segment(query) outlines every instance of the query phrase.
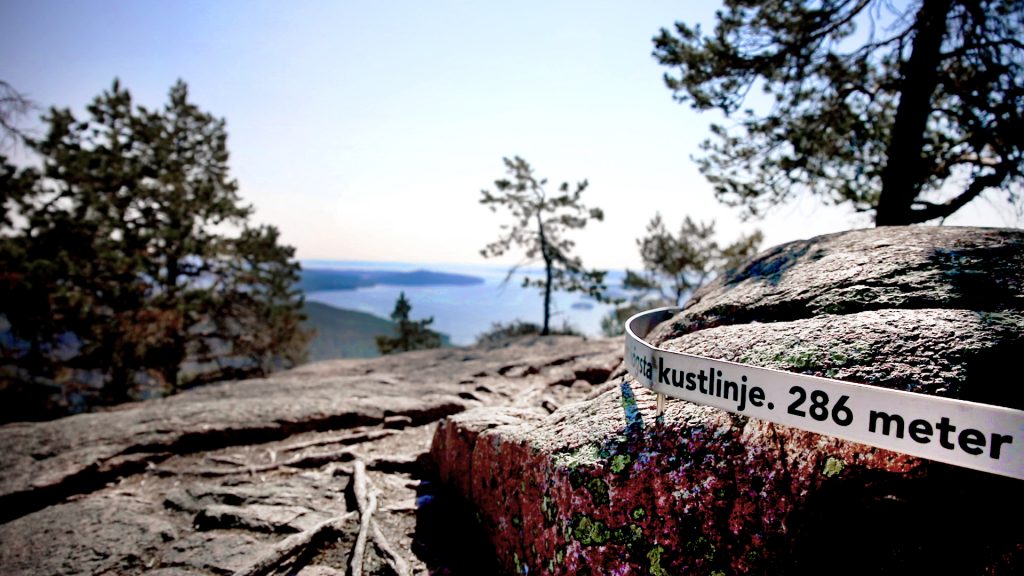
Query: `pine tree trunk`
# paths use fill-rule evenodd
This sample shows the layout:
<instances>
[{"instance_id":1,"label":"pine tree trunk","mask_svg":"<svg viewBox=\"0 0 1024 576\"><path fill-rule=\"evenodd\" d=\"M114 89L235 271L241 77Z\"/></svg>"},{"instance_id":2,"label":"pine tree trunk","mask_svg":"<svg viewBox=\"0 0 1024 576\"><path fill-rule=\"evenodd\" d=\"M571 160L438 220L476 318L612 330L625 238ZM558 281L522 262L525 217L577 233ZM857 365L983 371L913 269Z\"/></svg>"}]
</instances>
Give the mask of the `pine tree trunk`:
<instances>
[{"instance_id":1,"label":"pine tree trunk","mask_svg":"<svg viewBox=\"0 0 1024 576\"><path fill-rule=\"evenodd\" d=\"M547 254L545 249L545 268L546 276L544 298L544 313L542 335L549 335L550 306L552 287L552 281L553 273L552 268L553 264L551 259Z\"/></svg>"},{"instance_id":2,"label":"pine tree trunk","mask_svg":"<svg viewBox=\"0 0 1024 576\"><path fill-rule=\"evenodd\" d=\"M924 135L931 110L931 98L938 85L938 66L940 61L942 41L947 29L947 18L953 0L928 0L922 3L916 17L914 38L910 57L902 67L902 86L887 153L887 163L882 173L882 190L876 212L876 226L900 225L917 223L911 206L920 192L926 176L927 168L923 161Z\"/></svg>"},{"instance_id":3,"label":"pine tree trunk","mask_svg":"<svg viewBox=\"0 0 1024 576\"><path fill-rule=\"evenodd\" d=\"M553 277L553 260L547 238L545 233L543 221L541 217L542 208L538 208L536 214L536 218L538 226L538 234L541 251L545 266L544 305L543 324L541 335L549 335L550 306Z\"/></svg>"}]
</instances>

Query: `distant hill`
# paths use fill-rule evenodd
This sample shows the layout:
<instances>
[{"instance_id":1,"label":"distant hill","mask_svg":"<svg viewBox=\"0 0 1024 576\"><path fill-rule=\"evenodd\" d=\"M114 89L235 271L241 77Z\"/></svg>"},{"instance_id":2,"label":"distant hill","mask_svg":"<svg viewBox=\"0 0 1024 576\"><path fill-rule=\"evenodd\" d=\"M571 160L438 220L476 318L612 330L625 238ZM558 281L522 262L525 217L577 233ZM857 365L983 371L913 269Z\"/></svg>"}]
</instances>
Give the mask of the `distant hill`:
<instances>
[{"instance_id":1,"label":"distant hill","mask_svg":"<svg viewBox=\"0 0 1024 576\"><path fill-rule=\"evenodd\" d=\"M454 285L459 286L481 284L484 279L468 275L420 270L408 272L359 270L304 269L297 287L305 292L337 290L349 290L377 285L408 286L421 286Z\"/></svg>"},{"instance_id":2,"label":"distant hill","mask_svg":"<svg viewBox=\"0 0 1024 576\"><path fill-rule=\"evenodd\" d=\"M309 361L315 361L342 358L366 358L380 356L375 339L377 335L395 336L396 332L396 325L389 320L366 313L338 308L317 302L306 301L303 310L307 317L304 326L317 331L309 346ZM450 345L448 336L441 334L444 347Z\"/></svg>"}]
</instances>

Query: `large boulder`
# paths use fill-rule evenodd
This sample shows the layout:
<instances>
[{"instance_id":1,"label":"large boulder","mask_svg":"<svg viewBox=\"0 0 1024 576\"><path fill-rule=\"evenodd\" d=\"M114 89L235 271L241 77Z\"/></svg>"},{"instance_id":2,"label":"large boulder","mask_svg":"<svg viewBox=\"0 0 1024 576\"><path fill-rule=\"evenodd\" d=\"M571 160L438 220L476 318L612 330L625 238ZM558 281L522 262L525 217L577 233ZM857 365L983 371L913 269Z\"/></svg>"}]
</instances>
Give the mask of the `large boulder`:
<instances>
[{"instance_id":1,"label":"large boulder","mask_svg":"<svg viewBox=\"0 0 1024 576\"><path fill-rule=\"evenodd\" d=\"M159 400L129 404L107 412L78 415L54 421L0 425L0 564L3 574L153 574L168 575L346 574L361 529L371 527L362 570L367 574L449 573L464 566L462 573L482 573L477 567L489 563L485 547L473 560L447 537L459 531L459 518L432 477L426 457L437 420L473 407L514 406L519 414L546 414L560 405L589 396L621 360L618 342L564 337L525 339L484 348L421 351L367 360L342 360L316 363L264 379L217 384ZM366 493L377 494L371 523L363 523L357 477L366 477Z\"/></svg>"},{"instance_id":2,"label":"large boulder","mask_svg":"<svg viewBox=\"0 0 1024 576\"><path fill-rule=\"evenodd\" d=\"M662 421L655 421L655 395L625 381L593 399L566 406L547 416L493 408L461 412L440 424L431 449L441 477L474 507L505 571L510 573L581 574L901 574L905 573L1008 574L1024 571L1024 533L1014 527L1024 511L1024 485L1018 480L943 464L724 412L711 407L670 400ZM768 250L696 294L684 311L651 332L651 342L669 349L789 371L1024 409L1024 393L1011 366L1024 352L1024 232L1014 230L908 227L853 231L787 244Z\"/></svg>"}]
</instances>

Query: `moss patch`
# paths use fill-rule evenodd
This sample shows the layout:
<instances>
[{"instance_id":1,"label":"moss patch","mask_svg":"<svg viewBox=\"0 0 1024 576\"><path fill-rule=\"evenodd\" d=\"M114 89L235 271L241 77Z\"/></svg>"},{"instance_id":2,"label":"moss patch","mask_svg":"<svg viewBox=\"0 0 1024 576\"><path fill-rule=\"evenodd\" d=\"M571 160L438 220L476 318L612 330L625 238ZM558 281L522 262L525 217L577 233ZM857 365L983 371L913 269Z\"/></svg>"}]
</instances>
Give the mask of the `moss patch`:
<instances>
[{"instance_id":1,"label":"moss patch","mask_svg":"<svg viewBox=\"0 0 1024 576\"><path fill-rule=\"evenodd\" d=\"M656 546L647 553L647 558L649 563L648 572L653 576L668 576L668 572L661 566L661 557L664 552L663 546Z\"/></svg>"},{"instance_id":2,"label":"moss patch","mask_svg":"<svg viewBox=\"0 0 1024 576\"><path fill-rule=\"evenodd\" d=\"M611 459L610 466L611 471L616 474L621 473L627 469L633 460L631 455L627 453L615 454Z\"/></svg>"},{"instance_id":3,"label":"moss patch","mask_svg":"<svg viewBox=\"0 0 1024 576\"><path fill-rule=\"evenodd\" d=\"M572 470L580 467L591 466L596 464L601 461L600 446L592 444L585 444L568 453L557 454L554 458L556 465Z\"/></svg>"},{"instance_id":4,"label":"moss patch","mask_svg":"<svg viewBox=\"0 0 1024 576\"><path fill-rule=\"evenodd\" d=\"M609 488L607 483L600 478L591 478L586 483L586 488L595 506L606 506L610 503Z\"/></svg>"},{"instance_id":5,"label":"moss patch","mask_svg":"<svg viewBox=\"0 0 1024 576\"><path fill-rule=\"evenodd\" d=\"M610 536L610 532L606 524L599 520L593 519L587 516L579 515L573 519L571 530L572 538L579 542L583 546L598 545L602 545L608 542Z\"/></svg>"},{"instance_id":6,"label":"moss patch","mask_svg":"<svg viewBox=\"0 0 1024 576\"><path fill-rule=\"evenodd\" d=\"M845 461L830 456L826 461L823 472L826 477L833 477L839 474L845 467Z\"/></svg>"}]
</instances>

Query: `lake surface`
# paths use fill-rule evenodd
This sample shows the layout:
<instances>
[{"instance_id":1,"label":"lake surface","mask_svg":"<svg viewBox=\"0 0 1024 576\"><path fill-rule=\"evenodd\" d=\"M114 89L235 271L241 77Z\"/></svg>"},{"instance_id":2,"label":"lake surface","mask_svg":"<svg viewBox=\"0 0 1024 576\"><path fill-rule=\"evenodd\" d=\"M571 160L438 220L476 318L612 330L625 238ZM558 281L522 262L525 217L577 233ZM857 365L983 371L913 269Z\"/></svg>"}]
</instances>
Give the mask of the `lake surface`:
<instances>
[{"instance_id":1,"label":"lake surface","mask_svg":"<svg viewBox=\"0 0 1024 576\"><path fill-rule=\"evenodd\" d=\"M541 324L543 319L543 295L540 288L522 288L523 274L519 273L503 284L509 269L497 266L475 265L428 265L343 261L303 260L302 266L309 269L370 270L408 271L424 269L432 271L471 275L483 279L484 283L467 286L394 286L380 285L352 290L320 291L306 293L307 300L324 303L335 307L365 312L389 319L400 293L404 292L412 307L411 319L419 320L433 315L432 329L447 334L455 345L473 344L477 336L489 330L494 322L508 323L517 320ZM560 327L564 321L587 336L600 336L600 321L613 306L596 302L578 293L554 292L553 296L551 327ZM607 284L614 289L621 285L621 273L609 273ZM529 271L530 277L541 277L540 271Z\"/></svg>"}]
</instances>

